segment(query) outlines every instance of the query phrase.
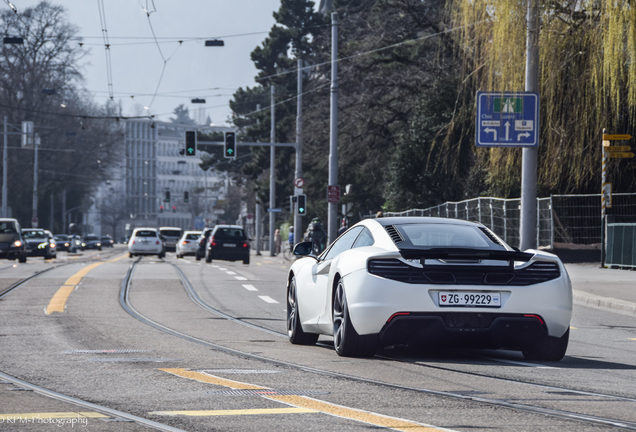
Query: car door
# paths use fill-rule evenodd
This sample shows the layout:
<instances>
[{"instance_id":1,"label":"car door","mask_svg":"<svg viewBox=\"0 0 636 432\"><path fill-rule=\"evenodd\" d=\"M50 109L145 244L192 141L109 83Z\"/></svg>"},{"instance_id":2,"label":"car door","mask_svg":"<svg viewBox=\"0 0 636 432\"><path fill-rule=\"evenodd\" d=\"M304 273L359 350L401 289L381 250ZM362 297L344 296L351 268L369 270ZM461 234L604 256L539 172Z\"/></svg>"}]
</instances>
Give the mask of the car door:
<instances>
[{"instance_id":1,"label":"car door","mask_svg":"<svg viewBox=\"0 0 636 432\"><path fill-rule=\"evenodd\" d=\"M331 265L335 257L346 250L350 249L355 240L363 227L359 226L351 229L344 234L333 243L328 248L311 267L311 280L310 285L306 291L304 298L304 305L300 304L300 298L299 303L301 310L301 316L304 310L308 311L307 317L312 317L312 322L316 323L319 318L325 316L327 311L330 311L331 305L331 298L330 275Z\"/></svg>"}]
</instances>

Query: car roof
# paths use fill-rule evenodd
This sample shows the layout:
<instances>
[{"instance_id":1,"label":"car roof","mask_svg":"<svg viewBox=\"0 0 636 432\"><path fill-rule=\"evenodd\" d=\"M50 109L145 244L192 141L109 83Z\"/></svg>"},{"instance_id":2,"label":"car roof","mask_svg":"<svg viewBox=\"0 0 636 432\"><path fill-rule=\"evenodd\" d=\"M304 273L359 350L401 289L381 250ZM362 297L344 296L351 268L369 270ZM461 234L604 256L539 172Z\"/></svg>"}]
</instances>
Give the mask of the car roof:
<instances>
[{"instance_id":1,"label":"car roof","mask_svg":"<svg viewBox=\"0 0 636 432\"><path fill-rule=\"evenodd\" d=\"M239 225L231 225L219 224L221 225L217 225L213 228L226 228L239 229L243 229L245 228Z\"/></svg>"},{"instance_id":2,"label":"car roof","mask_svg":"<svg viewBox=\"0 0 636 432\"><path fill-rule=\"evenodd\" d=\"M167 226L163 226L158 229L163 230L182 230L182 228L178 227L171 227Z\"/></svg>"},{"instance_id":3,"label":"car roof","mask_svg":"<svg viewBox=\"0 0 636 432\"><path fill-rule=\"evenodd\" d=\"M157 231L157 228L147 227L137 227L139 228L135 228L133 232L140 230L150 230Z\"/></svg>"}]
</instances>

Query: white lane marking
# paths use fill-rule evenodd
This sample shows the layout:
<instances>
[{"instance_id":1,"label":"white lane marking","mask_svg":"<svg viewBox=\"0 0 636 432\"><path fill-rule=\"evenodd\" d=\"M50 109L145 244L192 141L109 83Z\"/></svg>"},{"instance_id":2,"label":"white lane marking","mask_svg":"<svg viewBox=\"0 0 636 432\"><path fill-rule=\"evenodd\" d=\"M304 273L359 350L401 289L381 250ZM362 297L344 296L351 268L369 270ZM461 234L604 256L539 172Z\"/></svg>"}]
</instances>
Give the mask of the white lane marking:
<instances>
[{"instance_id":1,"label":"white lane marking","mask_svg":"<svg viewBox=\"0 0 636 432\"><path fill-rule=\"evenodd\" d=\"M227 268L217 267L219 270L223 271L227 271L228 269Z\"/></svg>"},{"instance_id":2,"label":"white lane marking","mask_svg":"<svg viewBox=\"0 0 636 432\"><path fill-rule=\"evenodd\" d=\"M258 291L258 289L252 285L248 284L244 284L243 287L249 291Z\"/></svg>"},{"instance_id":3,"label":"white lane marking","mask_svg":"<svg viewBox=\"0 0 636 432\"><path fill-rule=\"evenodd\" d=\"M241 281L249 280L247 278L240 276L235 276L235 279Z\"/></svg>"},{"instance_id":4,"label":"white lane marking","mask_svg":"<svg viewBox=\"0 0 636 432\"><path fill-rule=\"evenodd\" d=\"M257 296L260 298L264 301L268 303L279 303L279 302L275 300L268 296Z\"/></svg>"},{"instance_id":5,"label":"white lane marking","mask_svg":"<svg viewBox=\"0 0 636 432\"><path fill-rule=\"evenodd\" d=\"M226 271L226 274L231 275L235 275L238 273L231 271Z\"/></svg>"}]
</instances>

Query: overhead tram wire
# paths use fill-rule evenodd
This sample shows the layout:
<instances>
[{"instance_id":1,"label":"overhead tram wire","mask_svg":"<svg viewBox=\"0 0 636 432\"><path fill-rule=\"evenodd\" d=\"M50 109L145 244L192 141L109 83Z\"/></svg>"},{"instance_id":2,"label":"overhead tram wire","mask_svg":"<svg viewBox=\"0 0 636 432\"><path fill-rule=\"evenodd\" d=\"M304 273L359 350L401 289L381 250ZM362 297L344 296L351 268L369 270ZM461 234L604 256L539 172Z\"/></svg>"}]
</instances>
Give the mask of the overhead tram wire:
<instances>
[{"instance_id":1,"label":"overhead tram wire","mask_svg":"<svg viewBox=\"0 0 636 432\"><path fill-rule=\"evenodd\" d=\"M111 102L114 102L112 66L111 59L110 45L106 22L104 3L103 0L97 0L100 19L100 24L102 28L102 36L104 44L105 49L106 65L106 70L107 76L109 97Z\"/></svg>"}]
</instances>

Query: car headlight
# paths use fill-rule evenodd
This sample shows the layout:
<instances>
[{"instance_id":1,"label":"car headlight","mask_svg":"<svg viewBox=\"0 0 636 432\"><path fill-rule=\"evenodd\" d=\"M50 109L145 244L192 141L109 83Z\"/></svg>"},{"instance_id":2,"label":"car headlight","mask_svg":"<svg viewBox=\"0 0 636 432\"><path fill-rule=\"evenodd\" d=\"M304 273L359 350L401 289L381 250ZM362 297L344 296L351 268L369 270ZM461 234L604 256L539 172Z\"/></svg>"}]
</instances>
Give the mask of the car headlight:
<instances>
[{"instance_id":1,"label":"car headlight","mask_svg":"<svg viewBox=\"0 0 636 432\"><path fill-rule=\"evenodd\" d=\"M20 240L16 240L12 245L12 247L19 247L23 244L22 243Z\"/></svg>"},{"instance_id":2,"label":"car headlight","mask_svg":"<svg viewBox=\"0 0 636 432\"><path fill-rule=\"evenodd\" d=\"M64 244L65 247L69 247L71 245L68 243L69 242L65 243Z\"/></svg>"},{"instance_id":3,"label":"car headlight","mask_svg":"<svg viewBox=\"0 0 636 432\"><path fill-rule=\"evenodd\" d=\"M55 248L56 246L56 244L54 243L52 243L50 244L51 248Z\"/></svg>"},{"instance_id":4,"label":"car headlight","mask_svg":"<svg viewBox=\"0 0 636 432\"><path fill-rule=\"evenodd\" d=\"M81 243L81 246L84 247L87 245L85 243Z\"/></svg>"},{"instance_id":5,"label":"car headlight","mask_svg":"<svg viewBox=\"0 0 636 432\"><path fill-rule=\"evenodd\" d=\"M101 246L101 243L98 242L96 245L99 247Z\"/></svg>"}]
</instances>

